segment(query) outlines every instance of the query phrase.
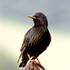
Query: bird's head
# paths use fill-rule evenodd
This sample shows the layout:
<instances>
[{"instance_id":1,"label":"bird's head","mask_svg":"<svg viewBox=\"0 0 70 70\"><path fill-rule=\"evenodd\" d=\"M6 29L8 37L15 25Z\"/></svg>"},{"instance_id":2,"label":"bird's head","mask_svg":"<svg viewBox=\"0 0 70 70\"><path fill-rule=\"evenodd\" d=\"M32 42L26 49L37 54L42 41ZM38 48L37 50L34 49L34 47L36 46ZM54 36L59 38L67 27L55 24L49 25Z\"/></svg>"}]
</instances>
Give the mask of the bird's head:
<instances>
[{"instance_id":1,"label":"bird's head","mask_svg":"<svg viewBox=\"0 0 70 70\"><path fill-rule=\"evenodd\" d=\"M27 16L32 19L33 19L33 20L35 24L35 26L48 26L48 22L46 17L43 13L40 12L36 13L34 16L30 17L32 16Z\"/></svg>"}]
</instances>

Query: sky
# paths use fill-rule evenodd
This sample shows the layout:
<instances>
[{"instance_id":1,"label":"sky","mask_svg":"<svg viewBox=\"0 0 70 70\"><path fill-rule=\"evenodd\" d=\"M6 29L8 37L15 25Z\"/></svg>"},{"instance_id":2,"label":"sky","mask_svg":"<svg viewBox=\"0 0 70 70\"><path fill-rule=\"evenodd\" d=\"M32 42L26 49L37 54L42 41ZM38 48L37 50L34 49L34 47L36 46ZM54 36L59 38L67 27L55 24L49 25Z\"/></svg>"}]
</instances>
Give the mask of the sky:
<instances>
[{"instance_id":1,"label":"sky","mask_svg":"<svg viewBox=\"0 0 70 70\"><path fill-rule=\"evenodd\" d=\"M0 64L1 62L0 66L0 70L18 70L18 66L17 62L20 52L20 48L22 44L24 37L24 35L28 30L29 29L33 26L33 22L26 17L30 15L31 15L31 16L35 14L37 12L43 12L47 17L48 18L49 30L51 34L52 39L51 43L46 51L39 56L39 59L44 67L47 69L45 70L70 70L70 0L0 0Z\"/></svg>"}]
</instances>

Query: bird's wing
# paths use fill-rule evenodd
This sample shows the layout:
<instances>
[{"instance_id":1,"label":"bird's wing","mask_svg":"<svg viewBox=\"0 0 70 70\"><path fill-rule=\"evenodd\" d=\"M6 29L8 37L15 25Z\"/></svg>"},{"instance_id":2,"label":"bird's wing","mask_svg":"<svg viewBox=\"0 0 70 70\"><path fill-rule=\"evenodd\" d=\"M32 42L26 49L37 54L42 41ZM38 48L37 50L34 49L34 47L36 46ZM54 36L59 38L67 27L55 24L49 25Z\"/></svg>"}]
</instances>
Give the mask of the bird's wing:
<instances>
[{"instance_id":1,"label":"bird's wing","mask_svg":"<svg viewBox=\"0 0 70 70\"><path fill-rule=\"evenodd\" d=\"M43 37L45 30L41 28L43 27L41 27L39 28L38 26L38 28L34 29L30 32L32 32L32 35L29 41L29 44L32 46L36 45L37 43L38 45L39 40L40 42L42 37Z\"/></svg>"},{"instance_id":2,"label":"bird's wing","mask_svg":"<svg viewBox=\"0 0 70 70\"><path fill-rule=\"evenodd\" d=\"M24 39L21 49L22 51L24 47L30 47L35 45L39 43L38 42L42 40L41 38L43 37L45 32L47 29L43 29L43 27L40 27L36 28L31 28L25 35Z\"/></svg>"},{"instance_id":3,"label":"bird's wing","mask_svg":"<svg viewBox=\"0 0 70 70\"><path fill-rule=\"evenodd\" d=\"M23 43L20 50L21 52L21 53L18 60L19 62L19 60L21 57L21 56L25 55L25 53L24 53L26 48L29 47L35 46L35 45L39 43L40 40L41 42L41 39L43 36L46 30L47 29L43 29L43 27L38 28L40 27L36 28L32 28L25 34ZM25 58L24 56L23 58ZM28 54L26 54L26 55L27 55Z\"/></svg>"}]
</instances>

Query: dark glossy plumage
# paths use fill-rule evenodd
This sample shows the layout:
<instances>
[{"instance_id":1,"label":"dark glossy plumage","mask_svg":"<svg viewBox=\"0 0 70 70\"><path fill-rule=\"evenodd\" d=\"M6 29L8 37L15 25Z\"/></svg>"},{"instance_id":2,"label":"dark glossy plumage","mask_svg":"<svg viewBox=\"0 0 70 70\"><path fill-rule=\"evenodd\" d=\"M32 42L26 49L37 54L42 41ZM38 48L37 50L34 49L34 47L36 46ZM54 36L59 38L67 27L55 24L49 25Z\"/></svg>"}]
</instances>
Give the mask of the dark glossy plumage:
<instances>
[{"instance_id":1,"label":"dark glossy plumage","mask_svg":"<svg viewBox=\"0 0 70 70\"><path fill-rule=\"evenodd\" d=\"M42 52L46 50L46 49L49 45L51 40L51 38L48 28L48 24L47 19L45 15L39 12L40 13L37 13L33 16L37 18L35 19L33 19L34 23L34 26L25 34L23 43L21 48L22 56L22 61L19 66L20 67L24 67L26 64L28 60L28 58L27 54L30 54L28 55L38 57ZM23 52L22 53L22 51L23 51Z\"/></svg>"}]
</instances>

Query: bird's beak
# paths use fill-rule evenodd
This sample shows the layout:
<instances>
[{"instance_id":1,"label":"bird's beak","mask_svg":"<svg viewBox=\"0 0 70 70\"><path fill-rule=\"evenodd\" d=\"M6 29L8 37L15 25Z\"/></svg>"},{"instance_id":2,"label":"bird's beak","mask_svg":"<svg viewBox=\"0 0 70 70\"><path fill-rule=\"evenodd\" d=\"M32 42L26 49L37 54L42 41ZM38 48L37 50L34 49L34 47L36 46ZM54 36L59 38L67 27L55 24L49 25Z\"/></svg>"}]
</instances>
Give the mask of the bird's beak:
<instances>
[{"instance_id":1,"label":"bird's beak","mask_svg":"<svg viewBox=\"0 0 70 70\"><path fill-rule=\"evenodd\" d=\"M26 16L31 19L36 19L36 17L32 16Z\"/></svg>"}]
</instances>

